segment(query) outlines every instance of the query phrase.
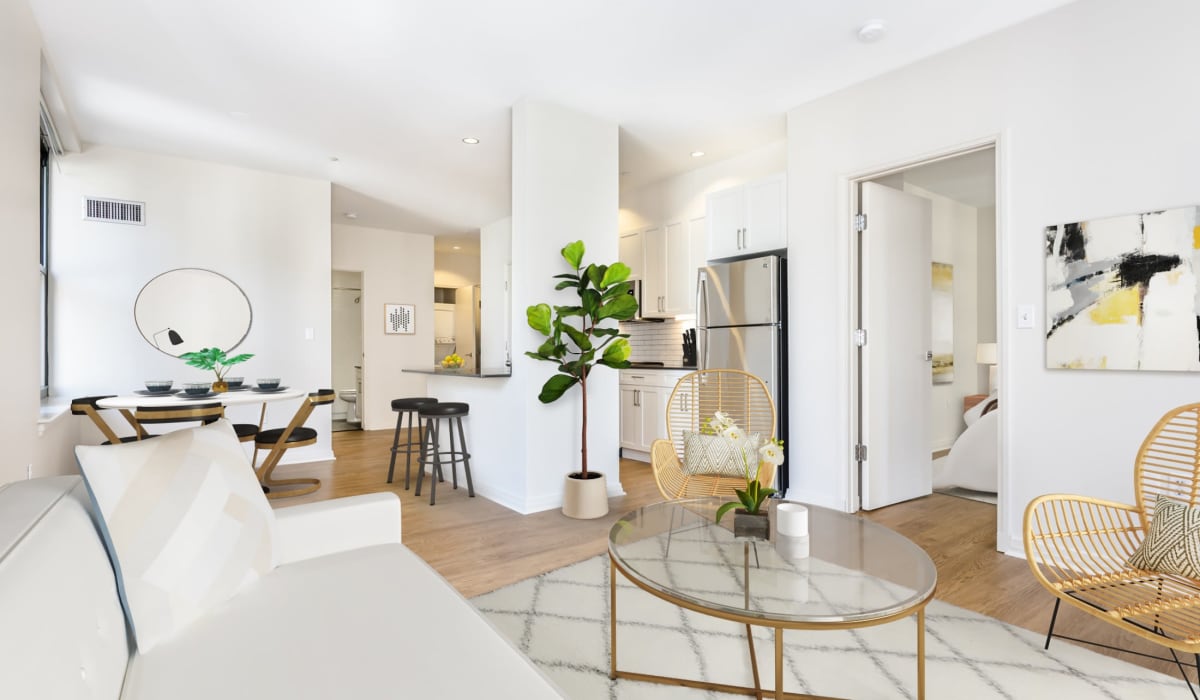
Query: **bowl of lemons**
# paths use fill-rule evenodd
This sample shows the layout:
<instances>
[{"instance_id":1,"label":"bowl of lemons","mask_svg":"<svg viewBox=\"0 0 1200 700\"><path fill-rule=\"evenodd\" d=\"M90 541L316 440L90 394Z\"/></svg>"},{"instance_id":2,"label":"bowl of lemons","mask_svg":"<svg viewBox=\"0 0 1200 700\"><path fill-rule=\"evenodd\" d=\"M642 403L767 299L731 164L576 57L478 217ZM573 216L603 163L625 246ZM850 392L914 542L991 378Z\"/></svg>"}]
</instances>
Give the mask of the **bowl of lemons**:
<instances>
[{"instance_id":1,"label":"bowl of lemons","mask_svg":"<svg viewBox=\"0 0 1200 700\"><path fill-rule=\"evenodd\" d=\"M456 353L452 353L447 355L442 359L441 364L443 371L450 372L454 372L461 371L464 365L464 359Z\"/></svg>"}]
</instances>

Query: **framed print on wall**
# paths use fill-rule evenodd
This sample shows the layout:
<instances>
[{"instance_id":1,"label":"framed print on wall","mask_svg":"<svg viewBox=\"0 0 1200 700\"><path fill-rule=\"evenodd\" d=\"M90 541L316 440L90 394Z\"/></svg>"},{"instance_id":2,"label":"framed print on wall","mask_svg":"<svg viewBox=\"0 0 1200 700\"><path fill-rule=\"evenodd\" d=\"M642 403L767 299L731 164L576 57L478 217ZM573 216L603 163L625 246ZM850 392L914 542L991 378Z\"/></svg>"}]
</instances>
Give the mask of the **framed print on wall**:
<instances>
[{"instance_id":1,"label":"framed print on wall","mask_svg":"<svg viewBox=\"0 0 1200 700\"><path fill-rule=\"evenodd\" d=\"M1047 368L1200 372L1200 206L1189 206L1050 226L1045 229L1046 281L1046 360Z\"/></svg>"},{"instance_id":2,"label":"framed print on wall","mask_svg":"<svg viewBox=\"0 0 1200 700\"><path fill-rule=\"evenodd\" d=\"M415 334L415 305L405 304L385 304L385 334Z\"/></svg>"}]
</instances>

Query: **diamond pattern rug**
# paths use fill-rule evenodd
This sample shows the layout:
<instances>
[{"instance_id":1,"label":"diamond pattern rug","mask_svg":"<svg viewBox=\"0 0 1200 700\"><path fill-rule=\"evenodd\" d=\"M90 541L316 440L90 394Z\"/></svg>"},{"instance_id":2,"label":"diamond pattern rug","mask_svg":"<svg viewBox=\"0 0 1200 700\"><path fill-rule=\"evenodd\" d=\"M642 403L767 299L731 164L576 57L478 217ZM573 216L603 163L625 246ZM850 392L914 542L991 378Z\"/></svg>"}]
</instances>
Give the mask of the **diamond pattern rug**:
<instances>
[{"instance_id":1,"label":"diamond pattern rug","mask_svg":"<svg viewBox=\"0 0 1200 700\"><path fill-rule=\"evenodd\" d=\"M1129 700L1188 697L1183 681L1057 640L1044 652L1042 636L937 600L926 608L926 687L928 699L1009 698L1016 700L1082 698ZM532 578L472 599L478 609L556 682L571 699L588 700L726 699L742 696L621 679L609 680L609 564L606 554ZM618 660L621 670L684 677L740 685L753 685L743 625L683 610L639 590L618 574ZM856 699L915 698L916 621L911 617L885 625L849 631L786 631L785 636L785 690ZM768 688L774 677L772 630L754 628L760 674Z\"/></svg>"}]
</instances>

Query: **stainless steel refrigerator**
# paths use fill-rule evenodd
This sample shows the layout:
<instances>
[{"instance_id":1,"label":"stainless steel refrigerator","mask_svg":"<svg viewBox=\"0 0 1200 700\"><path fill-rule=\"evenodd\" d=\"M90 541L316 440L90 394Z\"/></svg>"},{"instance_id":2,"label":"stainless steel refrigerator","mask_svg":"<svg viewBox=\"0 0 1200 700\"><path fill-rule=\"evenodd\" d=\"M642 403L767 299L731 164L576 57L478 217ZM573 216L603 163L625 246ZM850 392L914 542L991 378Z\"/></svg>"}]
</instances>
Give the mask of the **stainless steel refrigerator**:
<instances>
[{"instance_id":1,"label":"stainless steel refrigerator","mask_svg":"<svg viewBox=\"0 0 1200 700\"><path fill-rule=\"evenodd\" d=\"M779 422L775 433L787 443L786 257L771 255L725 263L713 263L699 269L697 293L697 361L699 369L739 369L760 377L766 384L775 402ZM777 488L783 492L788 486L786 462L778 471Z\"/></svg>"}]
</instances>

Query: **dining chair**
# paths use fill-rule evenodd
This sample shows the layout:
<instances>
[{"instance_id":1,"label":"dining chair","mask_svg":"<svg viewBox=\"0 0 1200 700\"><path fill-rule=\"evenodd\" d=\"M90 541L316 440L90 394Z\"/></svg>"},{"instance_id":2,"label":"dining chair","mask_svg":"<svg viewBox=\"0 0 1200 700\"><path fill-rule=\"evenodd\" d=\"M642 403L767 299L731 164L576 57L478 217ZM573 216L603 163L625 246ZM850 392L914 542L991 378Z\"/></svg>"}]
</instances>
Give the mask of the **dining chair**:
<instances>
[{"instance_id":1,"label":"dining chair","mask_svg":"<svg viewBox=\"0 0 1200 700\"><path fill-rule=\"evenodd\" d=\"M178 423L197 422L201 424L208 424L220 419L224 416L224 408L220 402L208 402L204 403L161 406L138 406L134 412L134 418L139 426ZM154 437L148 435L144 437Z\"/></svg>"},{"instance_id":2,"label":"dining chair","mask_svg":"<svg viewBox=\"0 0 1200 700\"><path fill-rule=\"evenodd\" d=\"M121 414L134 429L136 434L122 437L118 435L100 414L102 408L98 406L99 401L113 396L111 395L102 395L76 398L71 401L70 410L73 415L83 415L89 417L106 439L102 444L107 445L135 441L152 436L145 432L132 414L127 410L120 410Z\"/></svg>"},{"instance_id":3,"label":"dining chair","mask_svg":"<svg viewBox=\"0 0 1200 700\"><path fill-rule=\"evenodd\" d=\"M254 436L256 462L258 450L269 450L263 464L257 468L260 482L267 490L268 498L290 497L311 493L320 488L321 481L314 477L306 477L282 479L273 479L272 474L287 449L315 444L318 436L317 430L304 426L316 406L333 404L335 393L332 389L321 389L306 396L287 427L260 431ZM279 487L290 487L280 492Z\"/></svg>"}]
</instances>

